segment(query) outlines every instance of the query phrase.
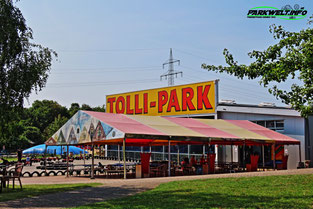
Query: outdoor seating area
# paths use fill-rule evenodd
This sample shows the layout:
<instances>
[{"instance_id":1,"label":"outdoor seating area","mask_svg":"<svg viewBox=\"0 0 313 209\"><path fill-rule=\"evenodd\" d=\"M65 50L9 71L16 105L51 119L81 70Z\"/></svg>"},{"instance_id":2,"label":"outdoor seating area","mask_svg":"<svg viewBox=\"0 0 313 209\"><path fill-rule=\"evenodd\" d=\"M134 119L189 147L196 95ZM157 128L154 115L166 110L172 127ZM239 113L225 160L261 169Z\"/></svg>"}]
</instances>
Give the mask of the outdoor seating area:
<instances>
[{"instance_id":1,"label":"outdoor seating area","mask_svg":"<svg viewBox=\"0 0 313 209\"><path fill-rule=\"evenodd\" d=\"M3 159L4 165L0 165L0 188L1 192L11 189L16 189L16 183L22 189L21 177L57 176L57 175L85 177L89 178L93 176L97 178L115 179L118 178L152 178L157 177L180 176L200 175L224 173L251 172L270 170L278 170L287 169L288 155L282 155L278 160L275 153L271 152L264 156L264 152L258 153L252 151L260 149L264 151L264 147L273 150L273 145L269 144L264 145L258 144L240 145L242 151L247 150L251 152L244 152L243 159L238 159L235 161L218 161L216 154L211 152L209 148L209 144L202 146L207 146L205 154L201 155L190 155L190 158L172 153L165 153L168 155L165 160L151 160L152 152L140 152L140 158L133 161L125 157L123 152L116 158L110 157L83 155L73 155L67 159L58 155L54 156L40 157L37 154L31 157L33 165L24 164L22 159L20 163L12 161L9 162ZM28 165L24 168L38 169L32 172L28 171L23 171L24 165ZM92 158L97 159L97 163L92 166Z\"/></svg>"},{"instance_id":2,"label":"outdoor seating area","mask_svg":"<svg viewBox=\"0 0 313 209\"><path fill-rule=\"evenodd\" d=\"M22 163L16 163L13 167L9 165L10 164L4 165L5 164L0 165L0 191L1 193L4 189L6 190L10 189L10 182L12 182L12 189L15 189L15 181L17 180L19 183L20 188L22 189L22 184L21 179L22 175L23 165Z\"/></svg>"},{"instance_id":3,"label":"outdoor seating area","mask_svg":"<svg viewBox=\"0 0 313 209\"><path fill-rule=\"evenodd\" d=\"M120 178L122 177L124 172L124 168L123 164L119 163L118 163L103 165L99 162L99 164L94 164L94 175L98 177L113 178ZM73 176L81 176L90 177L91 175L91 170L92 164L70 164L68 171L68 175ZM134 163L127 163L126 166L127 175L131 178L135 176L135 170L136 164ZM65 170L68 169L65 166ZM64 174L67 175L65 171Z\"/></svg>"},{"instance_id":4,"label":"outdoor seating area","mask_svg":"<svg viewBox=\"0 0 313 209\"><path fill-rule=\"evenodd\" d=\"M20 163L3 161L7 166L1 168L1 188L11 184L15 187L15 181L19 180L22 189L20 177L34 177L58 175L104 178L142 178L176 176L201 175L220 173L255 172L270 169L287 169L288 156L283 153L284 145L299 145L299 141L275 132L248 121L232 121L197 119L132 116L118 115L85 111L80 113L90 122L90 132L95 132L91 119L96 122L99 117L98 126L98 135L102 130L114 130L118 137L112 138L92 140L93 134L77 143L81 148L64 143L60 144L52 137L45 144L36 146L23 151L24 159L17 157ZM218 156L217 150L223 147L233 151L233 145L238 150L235 160L232 151L228 157ZM117 145L117 156L104 155L105 150L99 149L105 145ZM197 146L202 153L195 155L184 152L180 153L180 148L188 146ZM135 156L126 153L126 146L140 147L141 151ZM152 147L162 148L163 152L161 158L155 159L156 155L161 153L152 152ZM8 166L14 166L14 171L9 169ZM172 148L176 149L176 153L171 153ZM131 124L131 130L126 126ZM22 172L24 164L26 171ZM167 128L171 125L170 130ZM94 154L96 149L97 155Z\"/></svg>"},{"instance_id":5,"label":"outdoor seating area","mask_svg":"<svg viewBox=\"0 0 313 209\"><path fill-rule=\"evenodd\" d=\"M64 163L67 161L57 161L55 162L47 161L45 166L45 162L41 162L39 167L38 165L36 168L38 169L45 170L66 170L67 168L67 163ZM69 167L73 166L73 164L69 164Z\"/></svg>"},{"instance_id":6,"label":"outdoor seating area","mask_svg":"<svg viewBox=\"0 0 313 209\"><path fill-rule=\"evenodd\" d=\"M132 162L126 163L126 178L139 178L158 177L177 176L200 175L224 173L250 172L280 169L287 169L286 165L288 157L285 157L284 164L277 160L275 169L273 166L273 160L270 166L263 165L262 159L259 155L251 154L249 159L246 164L235 162L220 162L216 161L216 154L213 153L204 155L197 159L192 155L190 159L185 157L181 162L171 160L170 165L168 160L151 160L151 153L140 153L141 159L137 162ZM98 178L123 178L124 172L124 163L116 163L102 164L99 160L99 164L94 164L94 176ZM92 170L92 164L69 164L69 176L81 176L90 177ZM97 155L95 158L100 159ZM169 171L169 164L170 166L170 174ZM107 160L101 159L105 162Z\"/></svg>"},{"instance_id":7,"label":"outdoor seating area","mask_svg":"<svg viewBox=\"0 0 313 209\"><path fill-rule=\"evenodd\" d=\"M134 177L138 178L145 177L154 177L180 175L197 175L214 173L237 172L249 172L268 169L286 169L286 164L289 159L284 157L284 145L298 145L300 148L300 141L271 130L249 121L231 120L218 120L187 118L181 118L157 116L143 116L114 114L88 111L78 111L70 120L51 137L45 143L46 149L51 146L59 145L63 147L69 147L69 143L75 143L85 149L85 146L90 146L92 153L91 157L92 163L95 158L94 151L96 146L113 145L118 145L118 149L122 148L123 152L118 151L118 159L124 163L120 165L91 166L82 168L73 167L71 174L83 172L92 176L95 174L107 177L113 176ZM181 161L178 150L176 157L171 151L171 147L185 146L183 145L195 145L203 147L203 156L196 160L194 156L188 156L188 159ZM126 162L128 158L126 154L126 146L141 147L140 160L134 163L130 168ZM233 152L231 152L231 159L225 159L216 152L217 147L225 147L227 146L238 149L236 160L233 159ZM151 148L157 146L163 146L163 159L151 162ZM65 139L64 136L71 136L73 127L79 127L85 131L77 134L74 138ZM167 147L166 157L164 157L164 147ZM59 144L60 136L65 143ZM145 147L150 147L150 151L144 151ZM301 153L299 153L300 160L301 162ZM99 153L104 152L99 149Z\"/></svg>"}]
</instances>

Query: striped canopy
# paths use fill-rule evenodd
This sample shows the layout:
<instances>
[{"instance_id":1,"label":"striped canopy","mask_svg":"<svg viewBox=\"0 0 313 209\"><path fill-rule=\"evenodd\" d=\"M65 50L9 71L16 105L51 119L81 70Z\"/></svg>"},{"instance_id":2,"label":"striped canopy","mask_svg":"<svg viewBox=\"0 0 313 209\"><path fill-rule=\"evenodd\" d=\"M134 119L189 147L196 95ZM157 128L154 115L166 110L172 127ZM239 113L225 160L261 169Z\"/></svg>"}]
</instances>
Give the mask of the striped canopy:
<instances>
[{"instance_id":1,"label":"striped canopy","mask_svg":"<svg viewBox=\"0 0 313 209\"><path fill-rule=\"evenodd\" d=\"M171 144L203 144L207 143L214 144L231 144L240 145L244 143L247 145L270 144L274 143L279 144L299 144L299 141L279 133L258 125L249 121L237 120L225 120L182 118L155 116L124 115L120 114L107 113L88 111L79 111L57 132L45 143L48 144L103 144L121 144L124 138L126 139L126 145L133 146L154 146L167 144L170 139Z\"/></svg>"}]
</instances>

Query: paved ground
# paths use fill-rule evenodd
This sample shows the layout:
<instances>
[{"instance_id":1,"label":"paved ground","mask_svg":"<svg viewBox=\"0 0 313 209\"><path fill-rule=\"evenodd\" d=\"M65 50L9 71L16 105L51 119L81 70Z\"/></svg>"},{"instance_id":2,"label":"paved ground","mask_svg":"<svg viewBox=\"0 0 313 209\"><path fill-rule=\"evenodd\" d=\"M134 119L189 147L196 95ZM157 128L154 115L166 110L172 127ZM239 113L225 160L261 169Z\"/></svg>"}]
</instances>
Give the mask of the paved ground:
<instances>
[{"instance_id":1,"label":"paved ground","mask_svg":"<svg viewBox=\"0 0 313 209\"><path fill-rule=\"evenodd\" d=\"M313 169L300 169L298 170L268 171L264 172L239 173L225 174L216 174L210 175L188 176L172 177L156 178L134 179L121 180L123 179L96 179L92 180L84 177L73 177L67 178L63 176L49 177L43 177L23 178L23 184L51 184L74 183L83 183L98 182L104 184L98 187L82 189L77 191L72 191L54 194L43 195L39 197L28 198L0 203L0 208L56 208L73 207L114 198L122 197L144 191L154 188L160 184L172 181L188 180L195 179L219 178L236 177L262 176L279 175L311 174L313 174Z\"/></svg>"}]
</instances>

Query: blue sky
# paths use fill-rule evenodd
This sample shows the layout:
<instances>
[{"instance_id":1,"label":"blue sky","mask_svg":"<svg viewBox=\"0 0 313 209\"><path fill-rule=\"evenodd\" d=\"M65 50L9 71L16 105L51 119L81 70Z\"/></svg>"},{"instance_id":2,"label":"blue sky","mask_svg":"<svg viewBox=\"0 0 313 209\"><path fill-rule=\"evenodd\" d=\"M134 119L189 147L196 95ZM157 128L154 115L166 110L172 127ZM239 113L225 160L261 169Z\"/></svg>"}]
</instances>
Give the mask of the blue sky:
<instances>
[{"instance_id":1,"label":"blue sky","mask_svg":"<svg viewBox=\"0 0 313 209\"><path fill-rule=\"evenodd\" d=\"M307 19L293 21L277 19L248 19L246 16L249 9L258 6L271 6L280 8L288 3L292 6L296 3L308 10L308 18L313 12L313 1L282 1L222 0L218 1L200 0L195 1L187 0L156 1L148 0L91 0L22 0L16 4L21 10L27 22L28 26L32 28L35 42L55 50L58 54L58 58L53 64L46 88L37 94L33 93L25 105L29 106L34 100L50 99L69 107L72 102L84 103L94 106L103 105L105 101L105 95L167 86L167 81L160 81L160 75L168 70L162 68L162 64L168 59L169 49L173 48L174 58L181 60L181 66L175 66L176 70L183 71L183 77L175 79L175 84L184 84L216 79L220 79L220 99L234 99L238 103L257 104L261 102L274 102L278 105L283 105L259 85L257 80L240 80L224 74L218 74L201 69L201 63L220 65L225 64L224 57L222 53L224 48L228 48L240 63L248 64L251 60L246 54L253 49L262 50L275 42L268 30L271 24L283 25L287 30L298 31L307 27ZM287 86L292 83L287 83L282 86Z\"/></svg>"}]
</instances>

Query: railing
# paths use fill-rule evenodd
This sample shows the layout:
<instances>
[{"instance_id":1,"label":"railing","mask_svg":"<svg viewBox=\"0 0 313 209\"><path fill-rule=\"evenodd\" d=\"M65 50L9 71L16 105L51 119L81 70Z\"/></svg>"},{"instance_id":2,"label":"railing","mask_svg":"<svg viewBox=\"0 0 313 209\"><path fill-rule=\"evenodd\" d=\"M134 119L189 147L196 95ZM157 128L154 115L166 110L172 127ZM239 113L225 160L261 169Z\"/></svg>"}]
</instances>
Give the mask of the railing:
<instances>
[{"instance_id":1,"label":"railing","mask_svg":"<svg viewBox=\"0 0 313 209\"><path fill-rule=\"evenodd\" d=\"M189 154L189 155L186 153L171 153L170 156L172 161L178 161L178 155L179 157L179 161L181 161L185 158L189 158L192 156L196 156L194 157L198 160L201 158L202 154ZM155 161L162 160L168 160L168 153L166 152L153 152L152 150L151 155L151 160L157 160ZM126 151L125 154L126 159L136 160L140 160L140 155L141 151ZM109 158L113 158L114 160L118 160L118 150L108 150L107 155ZM124 152L120 151L120 160L123 160L123 153Z\"/></svg>"}]
</instances>

